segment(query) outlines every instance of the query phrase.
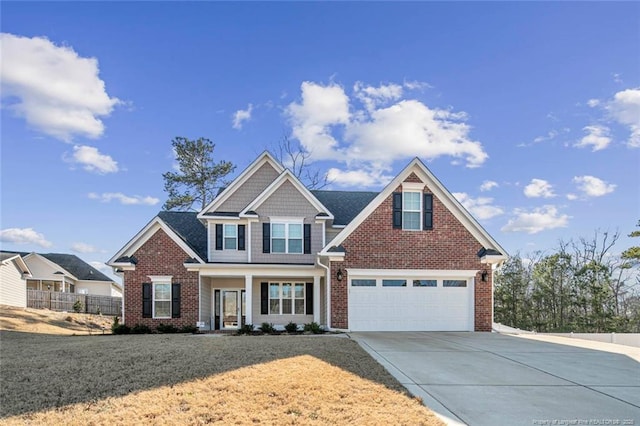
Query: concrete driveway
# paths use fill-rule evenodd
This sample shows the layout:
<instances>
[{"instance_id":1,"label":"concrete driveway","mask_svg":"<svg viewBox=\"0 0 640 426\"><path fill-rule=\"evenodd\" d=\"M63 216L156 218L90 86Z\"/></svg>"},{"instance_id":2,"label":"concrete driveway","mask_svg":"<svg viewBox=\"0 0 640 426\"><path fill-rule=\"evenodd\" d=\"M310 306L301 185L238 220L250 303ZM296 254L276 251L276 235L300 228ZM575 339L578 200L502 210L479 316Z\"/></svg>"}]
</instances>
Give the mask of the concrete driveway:
<instances>
[{"instance_id":1,"label":"concrete driveway","mask_svg":"<svg viewBox=\"0 0 640 426\"><path fill-rule=\"evenodd\" d=\"M391 372L409 391L423 399L424 403L449 424L490 425L640 425L640 362L627 355L492 333L414 332L364 332L349 335Z\"/></svg>"}]
</instances>

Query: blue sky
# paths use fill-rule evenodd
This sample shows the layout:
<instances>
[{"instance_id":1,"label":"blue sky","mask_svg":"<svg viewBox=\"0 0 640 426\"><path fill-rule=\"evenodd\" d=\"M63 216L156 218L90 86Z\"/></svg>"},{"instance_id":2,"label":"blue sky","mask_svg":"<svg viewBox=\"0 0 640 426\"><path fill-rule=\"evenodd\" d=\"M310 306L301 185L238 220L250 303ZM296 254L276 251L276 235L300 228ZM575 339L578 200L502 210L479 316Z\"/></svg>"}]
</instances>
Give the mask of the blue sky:
<instances>
[{"instance_id":1,"label":"blue sky","mask_svg":"<svg viewBox=\"0 0 640 426\"><path fill-rule=\"evenodd\" d=\"M484 3L334 3L2 2L1 245L8 250L74 253L96 265L107 260L157 213L165 200L161 173L172 169L172 137L206 137L216 142L216 157L234 162L238 173L260 153L288 135L310 151L314 167L330 173L333 189L377 190L417 155L508 251L525 253L553 248L559 240L591 235L597 229L630 233L640 216L640 3L588 2ZM634 242L624 236L616 248L621 251Z\"/></svg>"}]
</instances>

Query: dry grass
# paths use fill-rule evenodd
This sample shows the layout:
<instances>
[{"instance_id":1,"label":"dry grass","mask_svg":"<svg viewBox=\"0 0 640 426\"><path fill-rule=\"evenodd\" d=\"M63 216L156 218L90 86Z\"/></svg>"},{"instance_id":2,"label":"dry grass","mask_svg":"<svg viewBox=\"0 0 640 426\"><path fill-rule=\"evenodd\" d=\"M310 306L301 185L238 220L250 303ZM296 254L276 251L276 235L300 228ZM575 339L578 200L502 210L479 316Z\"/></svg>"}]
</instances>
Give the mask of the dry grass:
<instances>
[{"instance_id":1,"label":"dry grass","mask_svg":"<svg viewBox=\"0 0 640 426\"><path fill-rule=\"evenodd\" d=\"M313 336L231 336L153 335L121 336L51 336L2 331L0 335L2 345L0 353L2 386L0 390L0 424L204 424L209 423L232 424L419 424L434 425L442 423L419 401L409 396L400 384L353 341L345 337Z\"/></svg>"},{"instance_id":2,"label":"dry grass","mask_svg":"<svg viewBox=\"0 0 640 426\"><path fill-rule=\"evenodd\" d=\"M77 335L98 334L107 333L111 333L111 325L114 317L97 315L60 312L52 311L45 309L16 308L0 305L0 330L8 330L32 333L37 333L63 335Z\"/></svg>"}]
</instances>

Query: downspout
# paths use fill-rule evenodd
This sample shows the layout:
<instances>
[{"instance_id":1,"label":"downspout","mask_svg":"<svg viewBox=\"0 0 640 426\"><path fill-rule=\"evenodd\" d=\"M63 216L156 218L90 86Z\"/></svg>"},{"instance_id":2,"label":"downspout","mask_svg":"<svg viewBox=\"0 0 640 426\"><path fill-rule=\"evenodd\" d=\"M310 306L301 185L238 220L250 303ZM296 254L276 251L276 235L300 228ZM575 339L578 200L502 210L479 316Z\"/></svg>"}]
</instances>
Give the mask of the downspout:
<instances>
[{"instance_id":1,"label":"downspout","mask_svg":"<svg viewBox=\"0 0 640 426\"><path fill-rule=\"evenodd\" d=\"M316 258L316 264L322 268L326 271L325 276L326 298L327 304L326 313L327 317L326 320L328 329L331 330L331 296L330 292L331 282L331 275L329 266L326 266L320 261L321 257L319 254Z\"/></svg>"}]
</instances>

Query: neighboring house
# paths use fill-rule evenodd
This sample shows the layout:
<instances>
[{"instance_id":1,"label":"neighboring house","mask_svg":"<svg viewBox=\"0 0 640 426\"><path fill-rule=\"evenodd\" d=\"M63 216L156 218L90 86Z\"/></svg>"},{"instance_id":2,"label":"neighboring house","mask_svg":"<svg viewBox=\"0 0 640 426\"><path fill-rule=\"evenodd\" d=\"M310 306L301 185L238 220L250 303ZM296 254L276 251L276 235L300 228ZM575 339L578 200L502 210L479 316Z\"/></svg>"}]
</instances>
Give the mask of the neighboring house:
<instances>
[{"instance_id":1,"label":"neighboring house","mask_svg":"<svg viewBox=\"0 0 640 426\"><path fill-rule=\"evenodd\" d=\"M204 329L235 329L241 325L268 322L281 326L291 322L302 324L314 321L331 329L358 331L373 330L441 330L490 331L492 326L492 268L506 259L506 252L477 222L417 157L379 193L342 191L308 191L293 174L266 152L261 155L199 213L162 211L109 260L108 264L122 274L124 290L124 320L127 325L144 324L153 327L165 323L181 326L197 324Z\"/></svg>"},{"instance_id":2,"label":"neighboring house","mask_svg":"<svg viewBox=\"0 0 640 426\"><path fill-rule=\"evenodd\" d=\"M44 290L60 292L110 296L117 297L122 297L122 290L121 286L101 272L74 255L58 253L49 253L1 252L19 255L29 268L31 275L26 281L26 289Z\"/></svg>"},{"instance_id":3,"label":"neighboring house","mask_svg":"<svg viewBox=\"0 0 640 426\"><path fill-rule=\"evenodd\" d=\"M16 253L0 252L0 305L5 305L19 307L27 307L26 284L26 279L32 275L29 268L20 255Z\"/></svg>"}]
</instances>

